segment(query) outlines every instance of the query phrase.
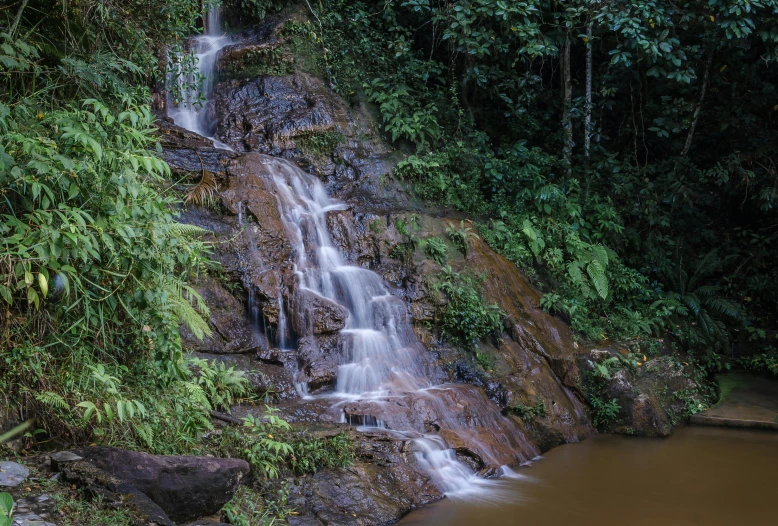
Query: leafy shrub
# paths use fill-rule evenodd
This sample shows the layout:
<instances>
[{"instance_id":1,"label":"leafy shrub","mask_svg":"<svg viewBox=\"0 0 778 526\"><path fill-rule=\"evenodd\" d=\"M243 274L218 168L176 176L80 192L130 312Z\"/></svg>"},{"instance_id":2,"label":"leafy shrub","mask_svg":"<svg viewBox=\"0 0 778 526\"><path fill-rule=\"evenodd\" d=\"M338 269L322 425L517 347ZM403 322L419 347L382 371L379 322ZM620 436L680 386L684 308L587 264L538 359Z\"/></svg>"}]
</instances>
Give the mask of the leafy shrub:
<instances>
[{"instance_id":1,"label":"leafy shrub","mask_svg":"<svg viewBox=\"0 0 778 526\"><path fill-rule=\"evenodd\" d=\"M424 244L424 251L427 256L439 264L444 265L447 258L448 247L442 239L438 237L430 237L422 241Z\"/></svg>"},{"instance_id":2,"label":"leafy shrub","mask_svg":"<svg viewBox=\"0 0 778 526\"><path fill-rule=\"evenodd\" d=\"M466 226L464 220L460 222L459 228L452 226L447 227L446 232L451 241L459 250L464 256L467 256L470 238L478 238L478 235L474 233L472 227Z\"/></svg>"},{"instance_id":3,"label":"leafy shrub","mask_svg":"<svg viewBox=\"0 0 778 526\"><path fill-rule=\"evenodd\" d=\"M320 132L311 132L303 134L295 138L295 140L302 151L306 154L312 155L316 157L331 157L339 144L343 142L344 138L342 133L335 131L322 131Z\"/></svg>"},{"instance_id":4,"label":"leafy shrub","mask_svg":"<svg viewBox=\"0 0 778 526\"><path fill-rule=\"evenodd\" d=\"M620 405L615 398L609 400L598 397L591 397L589 400L592 410L594 424L598 429L605 430L611 429L617 422L620 409Z\"/></svg>"},{"instance_id":5,"label":"leafy shrub","mask_svg":"<svg viewBox=\"0 0 778 526\"><path fill-rule=\"evenodd\" d=\"M454 344L473 350L484 337L499 332L502 327L503 312L496 304L487 304L484 300L481 285L482 279L474 276L455 272L449 267L445 267L438 276L440 281L435 285L437 289L445 294L445 304L438 320L438 324L442 332Z\"/></svg>"},{"instance_id":6,"label":"leafy shrub","mask_svg":"<svg viewBox=\"0 0 778 526\"><path fill-rule=\"evenodd\" d=\"M738 361L745 369L763 373L767 373L778 376L778 350L772 350L772 351L759 354L752 356L742 358Z\"/></svg>"},{"instance_id":7,"label":"leafy shrub","mask_svg":"<svg viewBox=\"0 0 778 526\"><path fill-rule=\"evenodd\" d=\"M323 468L346 468L353 462L355 456L353 443L348 435L343 432L330 437L310 439L303 436L298 438L292 443L293 451L290 461L291 467L297 474L314 473Z\"/></svg>"},{"instance_id":8,"label":"leafy shrub","mask_svg":"<svg viewBox=\"0 0 778 526\"><path fill-rule=\"evenodd\" d=\"M531 405L517 404L508 408L509 412L514 414L526 422L529 422L537 418L545 418L547 415L547 409L544 401L538 398L537 402Z\"/></svg>"},{"instance_id":9,"label":"leafy shrub","mask_svg":"<svg viewBox=\"0 0 778 526\"><path fill-rule=\"evenodd\" d=\"M232 499L226 504L222 510L223 519L233 526L272 526L281 523L290 513L285 501L285 495L279 501L268 499L264 493L246 485L240 485Z\"/></svg>"}]
</instances>

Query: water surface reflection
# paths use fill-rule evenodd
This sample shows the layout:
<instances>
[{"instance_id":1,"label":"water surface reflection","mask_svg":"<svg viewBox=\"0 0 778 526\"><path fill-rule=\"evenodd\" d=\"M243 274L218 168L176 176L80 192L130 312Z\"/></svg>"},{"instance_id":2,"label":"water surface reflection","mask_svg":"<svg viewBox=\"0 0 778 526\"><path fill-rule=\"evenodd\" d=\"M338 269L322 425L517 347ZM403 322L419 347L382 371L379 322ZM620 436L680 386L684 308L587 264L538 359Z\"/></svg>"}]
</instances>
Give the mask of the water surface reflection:
<instances>
[{"instance_id":1,"label":"water surface reflection","mask_svg":"<svg viewBox=\"0 0 778 526\"><path fill-rule=\"evenodd\" d=\"M412 513L399 523L404 526L465 526L488 525L555 526L563 525L632 526L681 526L694 525L717 526L778 526L778 432L695 427L678 428L668 440L603 435L551 450L539 461L517 471L519 478L496 481L498 494L505 499L463 500L448 499Z\"/></svg>"}]
</instances>

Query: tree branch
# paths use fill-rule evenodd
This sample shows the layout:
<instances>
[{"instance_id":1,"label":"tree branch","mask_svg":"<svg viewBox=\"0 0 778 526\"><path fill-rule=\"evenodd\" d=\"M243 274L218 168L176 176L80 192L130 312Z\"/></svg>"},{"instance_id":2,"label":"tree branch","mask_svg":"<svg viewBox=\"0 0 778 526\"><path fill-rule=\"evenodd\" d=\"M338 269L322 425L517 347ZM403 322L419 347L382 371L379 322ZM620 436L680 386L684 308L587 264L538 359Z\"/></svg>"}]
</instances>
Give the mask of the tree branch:
<instances>
[{"instance_id":1,"label":"tree branch","mask_svg":"<svg viewBox=\"0 0 778 526\"><path fill-rule=\"evenodd\" d=\"M699 102L695 110L691 126L688 133L684 147L681 153L682 158L686 156L691 146L696 127L697 126L703 103L705 100L714 54L712 49L708 57L708 58Z\"/></svg>"}]
</instances>

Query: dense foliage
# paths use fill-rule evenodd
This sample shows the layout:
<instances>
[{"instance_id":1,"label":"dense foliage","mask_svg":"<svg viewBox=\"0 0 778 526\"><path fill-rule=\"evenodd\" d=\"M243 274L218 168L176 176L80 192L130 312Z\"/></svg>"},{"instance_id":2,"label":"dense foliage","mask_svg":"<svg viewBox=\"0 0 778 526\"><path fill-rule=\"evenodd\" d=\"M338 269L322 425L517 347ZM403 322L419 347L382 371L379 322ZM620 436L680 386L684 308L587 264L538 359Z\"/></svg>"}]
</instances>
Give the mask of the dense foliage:
<instances>
[{"instance_id":1,"label":"dense foliage","mask_svg":"<svg viewBox=\"0 0 778 526\"><path fill-rule=\"evenodd\" d=\"M197 239L198 229L177 223L172 211L179 199L165 188L170 169L155 153L149 87L161 76L157 52L193 31L200 4L186 0L165 3L166 18L152 14L144 3L21 1L0 12L0 135L0 243L0 345L3 349L0 376L4 404L26 419L46 414L36 427L45 437L74 440L101 439L154 450L182 450L211 424L206 413L229 397L245 395L247 382L234 371L187 363L182 356L178 325L185 322L200 337L211 332L203 318L209 311L187 281L205 268L207 247Z\"/></svg>"},{"instance_id":2,"label":"dense foliage","mask_svg":"<svg viewBox=\"0 0 778 526\"><path fill-rule=\"evenodd\" d=\"M724 364L717 356L731 354L733 347L768 353L757 363L769 363L775 352L778 177L775 164L776 60L778 53L778 3L774 1L717 0L679 3L662 0L597 2L584 1L424 0L383 1L323 0L300 7L311 15L309 23L289 23L287 34L304 35L320 55L313 71L324 76L346 99L373 101L387 137L408 153L396 173L414 185L420 197L465 211L480 219L480 236L534 277L545 293L542 307L569 320L583 335L592 340L649 338L661 335L676 348L705 355L710 364ZM286 2L264 2L266 10L284 8Z\"/></svg>"},{"instance_id":3,"label":"dense foliage","mask_svg":"<svg viewBox=\"0 0 778 526\"><path fill-rule=\"evenodd\" d=\"M154 135L154 116L150 106L166 73L185 72L192 59L180 52L185 39L196 30L209 3L169 0L159 3L129 2L21 0L0 10L0 356L0 394L6 413L25 421L23 443L27 448L86 443L109 444L161 454L215 454L245 458L253 466L249 485L224 511L233 524L271 523L289 512L280 495L268 495L264 483L283 472L305 474L324 467L347 466L355 455L348 435L320 438L300 437L268 408L221 433L215 430L211 418L240 401L257 401L243 371L183 355L179 327L185 324L196 338L210 335L207 306L191 285L199 273L219 270L207 258L212 247L201 240L204 230L175 221L184 196L174 189ZM96 502L85 503L52 490L67 524L123 524L131 519ZM325 147L329 138L311 137L307 145L313 151ZM168 54L179 62L167 65ZM191 191L185 200L198 201Z\"/></svg>"}]
</instances>

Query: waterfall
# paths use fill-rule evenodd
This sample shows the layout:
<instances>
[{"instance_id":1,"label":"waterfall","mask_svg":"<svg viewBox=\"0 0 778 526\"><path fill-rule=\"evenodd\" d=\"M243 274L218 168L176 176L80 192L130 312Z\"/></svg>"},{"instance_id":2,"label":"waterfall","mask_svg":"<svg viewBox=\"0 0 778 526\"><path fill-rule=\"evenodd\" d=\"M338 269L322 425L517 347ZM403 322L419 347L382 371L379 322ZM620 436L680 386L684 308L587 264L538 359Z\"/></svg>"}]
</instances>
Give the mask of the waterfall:
<instances>
[{"instance_id":1,"label":"waterfall","mask_svg":"<svg viewBox=\"0 0 778 526\"><path fill-rule=\"evenodd\" d=\"M338 248L334 246L326 226L326 217L329 212L343 209L344 205L331 199L320 181L284 159L262 156L262 163L268 167L281 215L293 247L296 288L313 293L345 307L349 314L346 325L341 331L340 362L334 396L348 400L374 400L379 405L385 399L413 392L428 397L433 404L443 405L435 396L437 388L427 377L425 367L429 362L428 353L415 337L404 301L390 294L382 279L372 271L346 263ZM483 480L478 478L470 468L459 461L440 436L405 432L402 436L411 440L418 465L428 472L436 484L449 496L469 494L483 486ZM386 423L372 415L348 415L346 422L362 426L383 428Z\"/></svg>"},{"instance_id":2,"label":"waterfall","mask_svg":"<svg viewBox=\"0 0 778 526\"><path fill-rule=\"evenodd\" d=\"M214 139L213 132L216 120L211 103L211 98L216 70L218 54L225 47L233 42L221 32L219 8L215 8L207 14L204 33L190 39L190 45L196 61L198 75L192 74L184 76L169 75L168 84L174 83L178 85L178 90L182 95L182 100L173 100L169 89L167 95L168 114L178 126L194 132L213 141L215 146L230 150L228 146Z\"/></svg>"},{"instance_id":3,"label":"waterfall","mask_svg":"<svg viewBox=\"0 0 778 526\"><path fill-rule=\"evenodd\" d=\"M491 467L506 463L506 454L498 458L492 451L496 444L512 452L534 450L515 429L479 391L437 385L430 379L443 377L427 351L414 334L405 302L392 294L380 276L374 272L348 263L333 242L327 228L327 213L345 209L344 204L332 199L320 181L284 159L255 154L265 168L263 178L269 190L275 194L280 215L293 249L294 290L338 304L349 312L345 325L339 334L339 363L334 393L328 395L342 415L342 421L361 426L382 428L411 443L418 464L448 496L471 494L488 484L458 458L440 435L403 426L401 420L388 421L381 409L389 401L411 396L436 417L440 429L445 429L466 440ZM188 103L171 106L170 114L178 125L205 136L211 135L215 117L209 113L208 97L211 92L218 51L230 41L219 33L217 13L207 23L208 34L192 38L198 54L200 72L209 77L200 84L206 100L201 110ZM284 305L284 294L280 294L276 343L282 351L294 347ZM455 391L460 393L459 405L470 412L468 423L455 418L447 405L452 403ZM295 377L295 384L302 397L309 398L307 387L299 370ZM342 406L356 403L362 404L366 414L347 413ZM243 202L238 205L239 223L244 221ZM489 435L490 445L483 445L480 438ZM253 304L250 312L256 316L259 309ZM469 428L476 424L482 435ZM310 326L313 320L305 320L305 327Z\"/></svg>"}]
</instances>

